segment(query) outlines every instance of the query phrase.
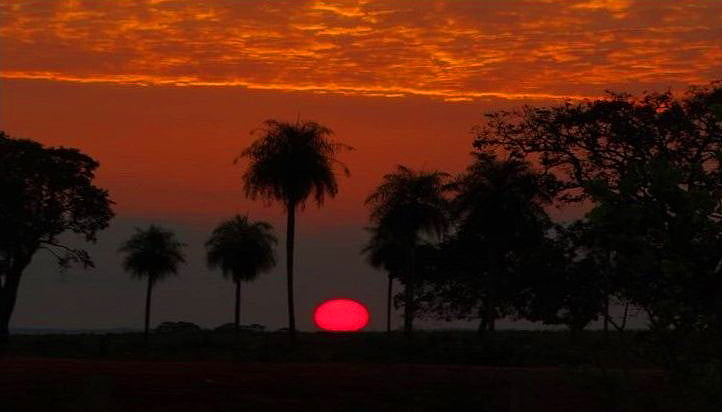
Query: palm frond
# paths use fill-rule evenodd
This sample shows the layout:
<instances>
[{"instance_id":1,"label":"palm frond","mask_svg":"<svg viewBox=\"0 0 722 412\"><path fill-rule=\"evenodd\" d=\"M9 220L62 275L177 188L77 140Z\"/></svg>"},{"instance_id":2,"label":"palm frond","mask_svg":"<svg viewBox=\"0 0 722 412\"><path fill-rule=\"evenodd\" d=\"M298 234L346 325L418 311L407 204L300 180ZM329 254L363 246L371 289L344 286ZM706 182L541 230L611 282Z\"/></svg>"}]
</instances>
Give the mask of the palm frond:
<instances>
[{"instance_id":1,"label":"palm frond","mask_svg":"<svg viewBox=\"0 0 722 412\"><path fill-rule=\"evenodd\" d=\"M136 233L121 246L119 251L125 254L123 265L124 270L131 273L132 277L143 278L150 277L154 283L167 277L178 273L179 266L185 262L185 257L182 248L186 245L178 241L174 232L151 224L147 229L136 228Z\"/></svg>"},{"instance_id":2,"label":"palm frond","mask_svg":"<svg viewBox=\"0 0 722 412\"><path fill-rule=\"evenodd\" d=\"M367 197L365 204L371 207L370 219L378 227L387 232L394 233L396 237L405 236L407 241L415 243L420 235L426 234L439 237L446 231L449 225L448 207L449 202L445 194L449 191L448 181L450 176L444 172L434 171L414 171L400 164L395 171L384 176L383 181L373 193Z\"/></svg>"},{"instance_id":3,"label":"palm frond","mask_svg":"<svg viewBox=\"0 0 722 412\"><path fill-rule=\"evenodd\" d=\"M290 123L269 119L259 131L261 136L240 154L236 162L248 161L246 169L242 177L244 184L244 194L251 199L260 198L266 201L281 201L287 208L291 205L303 207L310 196L318 205L322 205L326 197L334 197L338 192L337 170L348 176L350 172L346 166L336 158L341 151L352 150L350 146L331 140L333 133L330 129L315 122L310 121Z\"/></svg>"},{"instance_id":4,"label":"palm frond","mask_svg":"<svg viewBox=\"0 0 722 412\"><path fill-rule=\"evenodd\" d=\"M253 222L246 216L237 215L233 218L218 225L213 231L210 238L206 243L208 267L212 269L220 269L225 277L230 277L235 280L250 281L255 279L261 273L268 272L276 265L275 254L275 246L278 240L273 233L272 225L266 222Z\"/></svg>"}]
</instances>

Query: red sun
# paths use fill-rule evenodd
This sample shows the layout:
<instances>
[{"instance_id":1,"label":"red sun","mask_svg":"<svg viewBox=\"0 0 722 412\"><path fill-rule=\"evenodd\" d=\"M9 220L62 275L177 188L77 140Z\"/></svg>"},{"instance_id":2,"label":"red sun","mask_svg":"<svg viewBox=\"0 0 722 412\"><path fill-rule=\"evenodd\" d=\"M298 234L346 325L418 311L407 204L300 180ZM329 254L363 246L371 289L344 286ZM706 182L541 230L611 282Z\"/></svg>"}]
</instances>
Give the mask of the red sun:
<instances>
[{"instance_id":1,"label":"red sun","mask_svg":"<svg viewBox=\"0 0 722 412\"><path fill-rule=\"evenodd\" d=\"M357 331L364 328L368 323L369 317L369 313L365 306L358 302L348 299L333 299L325 302L318 306L314 313L314 320L317 326L325 331L346 332Z\"/></svg>"}]
</instances>

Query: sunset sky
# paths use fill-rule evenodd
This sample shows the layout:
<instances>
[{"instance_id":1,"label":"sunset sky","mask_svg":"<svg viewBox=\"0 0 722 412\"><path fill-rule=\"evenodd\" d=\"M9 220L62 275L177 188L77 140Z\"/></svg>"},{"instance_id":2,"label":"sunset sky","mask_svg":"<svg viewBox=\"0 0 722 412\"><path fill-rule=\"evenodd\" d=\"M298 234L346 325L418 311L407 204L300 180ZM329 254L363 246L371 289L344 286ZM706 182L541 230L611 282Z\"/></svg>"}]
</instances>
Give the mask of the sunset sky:
<instances>
[{"instance_id":1,"label":"sunset sky","mask_svg":"<svg viewBox=\"0 0 722 412\"><path fill-rule=\"evenodd\" d=\"M311 308L328 297L350 297L370 304L373 329L383 327L384 275L370 270L359 253L366 239L367 212L362 200L395 164L459 172L466 164L472 141L471 127L481 123L486 111L600 96L606 91L678 90L722 78L722 3L718 0L353 0L343 1L257 0L124 0L4 0L0 5L0 128L13 136L33 138L47 144L77 147L101 161L98 184L110 190L118 216L92 249L98 269L57 274L47 257L38 257L24 278L13 326L71 328L138 327L142 319L143 285L132 281L121 271L116 248L138 226L154 221L175 228L187 244L191 262L179 277L159 286L154 303L154 322L183 319L212 327L231 320L232 295L230 285L204 268L202 245L213 225L236 212L271 221L280 235L285 230L281 210L244 199L240 190L241 166L232 161L253 138L251 132L266 119L314 119L334 129L337 138L357 149L343 156L353 175L341 179L340 195L320 210L310 206L300 217L298 233L298 310L301 328L311 329ZM282 266L246 289L243 316L244 323L260 322L274 328L285 325L284 270Z\"/></svg>"}]
</instances>

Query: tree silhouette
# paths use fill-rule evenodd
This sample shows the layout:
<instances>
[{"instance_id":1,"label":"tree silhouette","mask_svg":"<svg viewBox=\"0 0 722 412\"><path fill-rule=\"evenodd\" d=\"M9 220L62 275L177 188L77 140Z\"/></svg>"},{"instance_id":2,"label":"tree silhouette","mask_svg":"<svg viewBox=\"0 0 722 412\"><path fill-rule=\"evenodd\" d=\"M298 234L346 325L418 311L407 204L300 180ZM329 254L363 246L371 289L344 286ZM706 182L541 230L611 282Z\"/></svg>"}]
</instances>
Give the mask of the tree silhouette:
<instances>
[{"instance_id":1,"label":"tree silhouette","mask_svg":"<svg viewBox=\"0 0 722 412\"><path fill-rule=\"evenodd\" d=\"M92 267L93 263L85 250L64 244L58 238L62 233L71 232L82 236L86 241L95 242L97 232L106 228L113 215L107 190L94 186L95 171L100 166L97 161L75 149L47 147L30 140L14 139L0 131L0 341L6 342L9 335L9 322L15 306L20 281L23 273L37 251L46 250L54 256L62 269L73 263L80 263L87 267Z\"/></svg>"},{"instance_id":2,"label":"tree silhouette","mask_svg":"<svg viewBox=\"0 0 722 412\"><path fill-rule=\"evenodd\" d=\"M393 281L404 269L403 265L404 257L404 245L394 241L392 235L376 227L367 228L372 237L362 251L367 257L368 262L372 267L385 270L387 273L387 291L386 314L386 327L387 333L391 333L391 318L393 291Z\"/></svg>"},{"instance_id":3,"label":"tree silhouette","mask_svg":"<svg viewBox=\"0 0 722 412\"><path fill-rule=\"evenodd\" d=\"M525 284L523 266L524 259L529 258L528 253L543 244L546 231L550 228L551 222L542 206L551 202L555 181L532 171L529 164L518 159L498 160L494 154L476 152L474 161L456 182L457 195L453 202L453 208L459 219L457 237L471 254L467 257L469 261L482 260L482 273L480 329L494 330L496 319L505 312L505 307L515 306L511 300L519 295Z\"/></svg>"},{"instance_id":4,"label":"tree silhouette","mask_svg":"<svg viewBox=\"0 0 722 412\"><path fill-rule=\"evenodd\" d=\"M479 334L494 330L497 319L523 308L527 295L530 279L536 272L534 265L538 252L545 242L545 235L552 226L543 206L550 202L557 185L553 178L534 172L525 161L515 158L500 160L493 153L474 153L474 162L453 182L455 196L450 204L454 218L454 229L441 246L441 256L445 263L436 265L442 273L437 274L431 294L435 296L434 310L444 317L479 318Z\"/></svg>"},{"instance_id":5,"label":"tree silhouette","mask_svg":"<svg viewBox=\"0 0 722 412\"><path fill-rule=\"evenodd\" d=\"M151 224L147 229L136 229L136 233L121 246L119 251L126 254L123 263L124 270L131 273L133 277L140 279L147 279L147 288L145 308L144 341L148 342L150 319L152 291L156 283L178 273L179 264L185 263L185 257L182 249L184 245L177 240L174 232Z\"/></svg>"},{"instance_id":6,"label":"tree silhouette","mask_svg":"<svg viewBox=\"0 0 722 412\"><path fill-rule=\"evenodd\" d=\"M206 244L208 265L211 269L220 268L225 277L230 277L235 284L235 300L234 321L236 337L239 333L240 321L241 284L244 281L254 281L261 273L270 271L276 264L274 250L277 240L272 231L272 226L265 222L252 222L245 216L236 216L232 219L221 223L215 228Z\"/></svg>"},{"instance_id":7,"label":"tree silhouette","mask_svg":"<svg viewBox=\"0 0 722 412\"><path fill-rule=\"evenodd\" d=\"M641 96L610 94L609 98L542 108L527 107L520 111L490 114L488 125L480 130L474 146L483 150L505 150L520 156L538 159L544 169L559 176L565 185L558 199L569 202L591 201L595 206L586 217L598 233L604 233L606 244L614 247L621 295L646 311L654 330L661 334L678 333L681 338L693 331L703 332L716 329L720 358L722 350L722 178L722 87L717 82L709 87L693 88L685 95L646 93ZM682 345L687 339L676 339Z\"/></svg>"},{"instance_id":8,"label":"tree silhouette","mask_svg":"<svg viewBox=\"0 0 722 412\"><path fill-rule=\"evenodd\" d=\"M340 168L343 173L349 175L349 169L335 158L340 151L352 149L346 145L331 140L332 130L313 121L301 121L290 123L274 120L267 120L260 131L261 136L242 152L237 161L248 159L248 164L243 176L245 195L252 199L260 197L268 202L276 201L282 203L287 213L286 254L288 310L289 322L289 334L291 342L295 342L296 332L294 294L294 247L296 211L302 209L310 196L320 208L327 196L334 197L338 191L336 169Z\"/></svg>"},{"instance_id":9,"label":"tree silhouette","mask_svg":"<svg viewBox=\"0 0 722 412\"><path fill-rule=\"evenodd\" d=\"M448 174L436 171L415 171L400 165L394 172L384 176L383 181L371 195L366 199L366 203L371 209L370 219L382 236L393 245L403 245L401 256L403 271L400 278L404 285L404 331L407 336L412 333L415 308L415 287L417 280L414 273L415 263L415 251L424 235L441 237L448 227L448 202L446 198Z\"/></svg>"},{"instance_id":10,"label":"tree silhouette","mask_svg":"<svg viewBox=\"0 0 722 412\"><path fill-rule=\"evenodd\" d=\"M582 220L566 226L556 226L553 235L548 237L546 243L539 246L537 257L533 262L535 275L527 277L530 290L530 296L521 312L525 318L534 321L541 321L546 324L560 324L567 325L573 338L591 322L607 313L608 293L612 290L609 274L609 261L605 250L597 247L586 238L593 234L589 230L587 222Z\"/></svg>"}]
</instances>

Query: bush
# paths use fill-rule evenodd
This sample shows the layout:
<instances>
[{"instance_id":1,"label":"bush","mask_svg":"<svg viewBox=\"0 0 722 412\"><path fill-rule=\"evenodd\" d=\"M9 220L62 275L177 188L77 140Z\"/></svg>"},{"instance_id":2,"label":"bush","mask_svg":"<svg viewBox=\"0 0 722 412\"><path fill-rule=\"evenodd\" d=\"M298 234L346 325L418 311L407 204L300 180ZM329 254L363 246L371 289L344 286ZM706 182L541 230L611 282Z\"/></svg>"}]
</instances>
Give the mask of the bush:
<instances>
[{"instance_id":1,"label":"bush","mask_svg":"<svg viewBox=\"0 0 722 412\"><path fill-rule=\"evenodd\" d=\"M191 333L197 333L202 331L201 327L193 323L180 321L174 322L167 321L162 323L156 327L155 332L161 334L168 334Z\"/></svg>"}]
</instances>

